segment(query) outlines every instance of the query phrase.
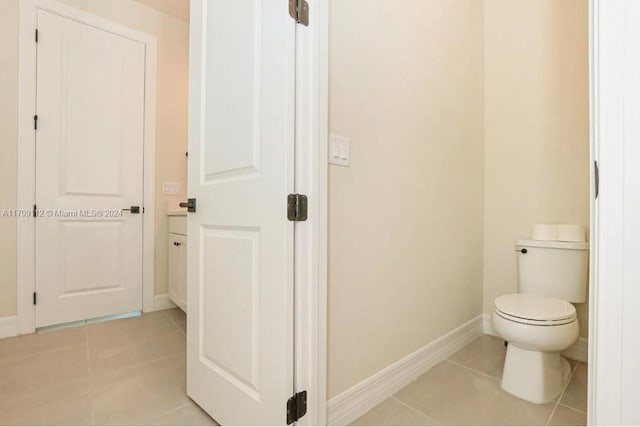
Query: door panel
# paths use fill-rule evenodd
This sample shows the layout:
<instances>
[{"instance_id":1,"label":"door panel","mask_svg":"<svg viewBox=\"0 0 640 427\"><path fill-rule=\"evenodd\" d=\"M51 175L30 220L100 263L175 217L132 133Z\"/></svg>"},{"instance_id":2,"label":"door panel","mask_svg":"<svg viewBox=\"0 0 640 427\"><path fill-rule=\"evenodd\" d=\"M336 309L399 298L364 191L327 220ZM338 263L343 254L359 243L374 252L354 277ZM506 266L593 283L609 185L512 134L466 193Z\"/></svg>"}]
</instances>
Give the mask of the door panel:
<instances>
[{"instance_id":1,"label":"door panel","mask_svg":"<svg viewBox=\"0 0 640 427\"><path fill-rule=\"evenodd\" d=\"M286 424L286 401L293 393L293 224L287 220L286 198L294 189L294 98L295 23L288 14L288 1L252 1L192 0L189 171L189 194L197 199L197 213L189 213L188 224L188 394L222 425Z\"/></svg>"},{"instance_id":2,"label":"door panel","mask_svg":"<svg viewBox=\"0 0 640 427\"><path fill-rule=\"evenodd\" d=\"M143 151L145 47L138 42L41 10L38 14L39 41L38 46L37 98L38 126L36 134L36 201L40 215L36 220L36 323L38 327L142 309L142 215L118 214L118 210L135 205L140 206L143 199Z\"/></svg>"}]
</instances>

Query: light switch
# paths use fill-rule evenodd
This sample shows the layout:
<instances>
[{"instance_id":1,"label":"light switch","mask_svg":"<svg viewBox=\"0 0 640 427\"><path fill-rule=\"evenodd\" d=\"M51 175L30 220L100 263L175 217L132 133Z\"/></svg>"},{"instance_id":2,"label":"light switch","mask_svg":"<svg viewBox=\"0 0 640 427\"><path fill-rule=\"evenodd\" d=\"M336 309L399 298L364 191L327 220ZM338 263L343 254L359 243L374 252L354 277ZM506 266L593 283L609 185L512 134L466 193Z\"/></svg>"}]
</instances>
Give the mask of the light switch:
<instances>
[{"instance_id":1,"label":"light switch","mask_svg":"<svg viewBox=\"0 0 640 427\"><path fill-rule=\"evenodd\" d=\"M350 165L350 140L345 137L337 135L331 135L329 143L329 163L335 165L347 167L351 166Z\"/></svg>"},{"instance_id":2,"label":"light switch","mask_svg":"<svg viewBox=\"0 0 640 427\"><path fill-rule=\"evenodd\" d=\"M181 194L181 185L180 183L172 182L163 182L162 187L162 192L163 194L172 195L176 195Z\"/></svg>"}]
</instances>

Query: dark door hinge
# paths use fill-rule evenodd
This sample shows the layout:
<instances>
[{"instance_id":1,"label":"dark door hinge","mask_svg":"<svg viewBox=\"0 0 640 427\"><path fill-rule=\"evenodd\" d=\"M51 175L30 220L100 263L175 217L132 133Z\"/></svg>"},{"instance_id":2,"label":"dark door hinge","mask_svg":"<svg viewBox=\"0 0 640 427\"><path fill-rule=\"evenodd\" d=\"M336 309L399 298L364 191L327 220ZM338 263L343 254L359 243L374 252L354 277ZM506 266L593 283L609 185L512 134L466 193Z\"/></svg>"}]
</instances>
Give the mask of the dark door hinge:
<instances>
[{"instance_id":1,"label":"dark door hinge","mask_svg":"<svg viewBox=\"0 0 640 427\"><path fill-rule=\"evenodd\" d=\"M298 222L302 222L307 220L308 216L308 207L307 209L308 201L306 195L298 194L289 194L287 201L287 216L290 221Z\"/></svg>"},{"instance_id":2,"label":"dark door hinge","mask_svg":"<svg viewBox=\"0 0 640 427\"><path fill-rule=\"evenodd\" d=\"M296 22L305 26L309 26L309 3L305 0L289 0L289 14Z\"/></svg>"},{"instance_id":3,"label":"dark door hinge","mask_svg":"<svg viewBox=\"0 0 640 427\"><path fill-rule=\"evenodd\" d=\"M34 115L34 130L37 130L38 126L38 115Z\"/></svg>"},{"instance_id":4,"label":"dark door hinge","mask_svg":"<svg viewBox=\"0 0 640 427\"><path fill-rule=\"evenodd\" d=\"M595 199L598 199L599 193L599 186L600 182L599 173L599 166L597 161L594 161L594 175Z\"/></svg>"},{"instance_id":5,"label":"dark door hinge","mask_svg":"<svg viewBox=\"0 0 640 427\"><path fill-rule=\"evenodd\" d=\"M298 392L287 401L287 425L290 425L299 420L306 414L307 410L307 391Z\"/></svg>"},{"instance_id":6,"label":"dark door hinge","mask_svg":"<svg viewBox=\"0 0 640 427\"><path fill-rule=\"evenodd\" d=\"M33 292L33 305L36 305L37 303L37 293L35 292Z\"/></svg>"},{"instance_id":7,"label":"dark door hinge","mask_svg":"<svg viewBox=\"0 0 640 427\"><path fill-rule=\"evenodd\" d=\"M36 218L37 216L37 205L34 204L33 209L33 217Z\"/></svg>"},{"instance_id":8,"label":"dark door hinge","mask_svg":"<svg viewBox=\"0 0 640 427\"><path fill-rule=\"evenodd\" d=\"M38 43L39 39L39 31L37 28L35 31L35 42Z\"/></svg>"}]
</instances>

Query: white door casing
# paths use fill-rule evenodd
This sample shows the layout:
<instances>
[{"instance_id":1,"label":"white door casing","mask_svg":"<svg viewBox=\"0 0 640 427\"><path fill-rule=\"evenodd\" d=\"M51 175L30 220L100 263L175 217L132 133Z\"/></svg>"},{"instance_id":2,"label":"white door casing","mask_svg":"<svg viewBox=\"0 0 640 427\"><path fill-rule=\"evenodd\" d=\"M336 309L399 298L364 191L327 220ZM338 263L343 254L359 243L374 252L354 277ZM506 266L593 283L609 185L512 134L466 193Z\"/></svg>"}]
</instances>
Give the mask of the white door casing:
<instances>
[{"instance_id":1,"label":"white door casing","mask_svg":"<svg viewBox=\"0 0 640 427\"><path fill-rule=\"evenodd\" d=\"M142 309L142 214L120 213L122 208L143 205L143 161L145 65L145 45L138 42L40 9L38 16L39 39L38 46L37 97L38 129L36 135L36 198L39 214L36 220L36 326L40 327Z\"/></svg>"},{"instance_id":2,"label":"white door casing","mask_svg":"<svg viewBox=\"0 0 640 427\"><path fill-rule=\"evenodd\" d=\"M197 212L188 215L188 289L187 384L188 394L221 424L286 424L286 400L294 391L293 224L287 220L286 198L294 190L295 52L295 22L287 14L287 1L250 1L198 0L191 3L189 195L197 200Z\"/></svg>"},{"instance_id":3,"label":"white door casing","mask_svg":"<svg viewBox=\"0 0 640 427\"><path fill-rule=\"evenodd\" d=\"M640 250L638 244L640 237L640 62L640 3L634 0L591 0L591 39L592 155L599 165L600 185L599 197L592 207L593 214L592 223L594 242L590 313L589 420L590 425L640 425L640 414L638 410L640 373L638 331L640 327Z\"/></svg>"}]
</instances>

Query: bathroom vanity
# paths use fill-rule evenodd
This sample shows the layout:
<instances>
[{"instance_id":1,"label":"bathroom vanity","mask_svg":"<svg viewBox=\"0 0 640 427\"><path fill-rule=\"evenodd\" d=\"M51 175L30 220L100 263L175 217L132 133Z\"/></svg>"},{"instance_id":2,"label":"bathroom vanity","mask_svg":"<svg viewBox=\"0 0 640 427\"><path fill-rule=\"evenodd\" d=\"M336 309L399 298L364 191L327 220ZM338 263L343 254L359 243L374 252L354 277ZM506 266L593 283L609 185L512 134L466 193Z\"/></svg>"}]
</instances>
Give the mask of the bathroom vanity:
<instances>
[{"instance_id":1,"label":"bathroom vanity","mask_svg":"<svg viewBox=\"0 0 640 427\"><path fill-rule=\"evenodd\" d=\"M169 219L169 272L168 274L169 296L172 301L185 312L187 311L187 276L186 272L187 262L187 215L186 210L176 210L168 213Z\"/></svg>"}]
</instances>

